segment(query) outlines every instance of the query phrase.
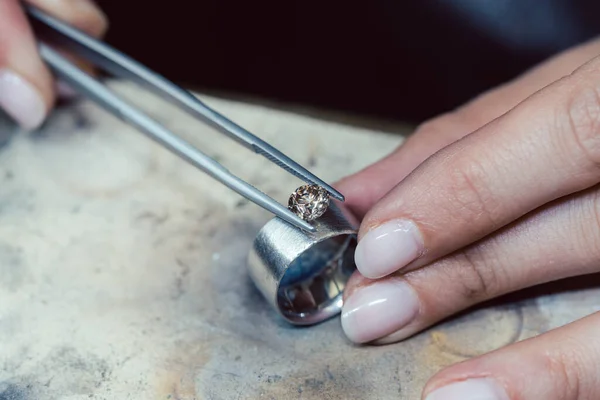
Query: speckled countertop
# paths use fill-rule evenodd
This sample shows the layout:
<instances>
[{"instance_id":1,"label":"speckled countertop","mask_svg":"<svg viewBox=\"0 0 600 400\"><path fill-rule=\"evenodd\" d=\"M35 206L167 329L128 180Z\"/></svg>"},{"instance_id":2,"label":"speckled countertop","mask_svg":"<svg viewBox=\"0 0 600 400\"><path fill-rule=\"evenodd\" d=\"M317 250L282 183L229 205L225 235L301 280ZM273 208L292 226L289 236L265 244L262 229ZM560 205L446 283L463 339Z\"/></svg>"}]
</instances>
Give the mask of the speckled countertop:
<instances>
[{"instance_id":1,"label":"speckled countertop","mask_svg":"<svg viewBox=\"0 0 600 400\"><path fill-rule=\"evenodd\" d=\"M416 399L429 376L441 367L558 326L598 309L598 280L570 281L569 285L548 286L472 311L399 344L381 347L355 347L344 338L337 318L310 328L295 328L279 320L254 288L245 270L245 258L254 236L271 215L245 201L87 101L83 101L57 111L43 129L30 135L19 132L6 121L0 122L0 141L12 137L0 150L0 400L73 399ZM402 137L259 106L204 97L205 101L301 162L330 182L375 161L401 143ZM292 182L286 173L169 106L126 85L113 83L115 90L137 100L150 114L199 146L236 173L283 203L299 182Z\"/></svg>"}]
</instances>

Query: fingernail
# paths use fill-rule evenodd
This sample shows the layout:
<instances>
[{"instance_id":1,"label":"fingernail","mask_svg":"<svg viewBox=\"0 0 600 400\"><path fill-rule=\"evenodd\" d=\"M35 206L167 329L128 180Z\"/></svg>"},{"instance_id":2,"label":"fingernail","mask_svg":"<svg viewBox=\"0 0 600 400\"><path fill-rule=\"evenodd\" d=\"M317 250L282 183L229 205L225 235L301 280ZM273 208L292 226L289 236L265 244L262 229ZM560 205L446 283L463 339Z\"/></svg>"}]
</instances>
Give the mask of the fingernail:
<instances>
[{"instance_id":1,"label":"fingernail","mask_svg":"<svg viewBox=\"0 0 600 400\"><path fill-rule=\"evenodd\" d=\"M412 221L404 220L394 220L385 223L369 231L359 242L355 252L355 261L357 268L362 275L368 278L376 279L390 274L402 268L418 257L421 253L423 249L423 243L420 232L417 227Z\"/></svg>"},{"instance_id":2,"label":"fingernail","mask_svg":"<svg viewBox=\"0 0 600 400\"><path fill-rule=\"evenodd\" d=\"M491 379L485 378L479 378L456 382L440 388L427 395L426 400L510 400L504 388Z\"/></svg>"},{"instance_id":3,"label":"fingernail","mask_svg":"<svg viewBox=\"0 0 600 400\"><path fill-rule=\"evenodd\" d=\"M419 311L419 300L414 290L406 283L398 279L392 279L388 281L383 281L359 288L344 302L341 319L342 327L347 337L355 343L365 343L388 335L400 329L412 321Z\"/></svg>"},{"instance_id":4,"label":"fingernail","mask_svg":"<svg viewBox=\"0 0 600 400\"><path fill-rule=\"evenodd\" d=\"M38 91L27 81L12 71L7 69L0 69L0 107L20 125L26 129L35 129L42 123L46 115L46 107L42 98Z\"/></svg>"}]
</instances>

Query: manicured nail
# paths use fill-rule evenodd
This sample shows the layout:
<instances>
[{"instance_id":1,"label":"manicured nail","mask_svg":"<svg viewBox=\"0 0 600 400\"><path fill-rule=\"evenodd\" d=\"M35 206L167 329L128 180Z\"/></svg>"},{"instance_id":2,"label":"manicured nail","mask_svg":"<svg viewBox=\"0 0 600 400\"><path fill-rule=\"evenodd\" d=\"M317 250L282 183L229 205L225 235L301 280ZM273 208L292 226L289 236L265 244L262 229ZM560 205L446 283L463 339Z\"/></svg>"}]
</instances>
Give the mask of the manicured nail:
<instances>
[{"instance_id":1,"label":"manicured nail","mask_svg":"<svg viewBox=\"0 0 600 400\"><path fill-rule=\"evenodd\" d=\"M419 311L419 302L416 292L406 283L398 279L390 279L359 288L344 302L341 319L343 329L347 337L355 343L366 343L388 335L400 329L412 321Z\"/></svg>"},{"instance_id":2,"label":"manicured nail","mask_svg":"<svg viewBox=\"0 0 600 400\"><path fill-rule=\"evenodd\" d=\"M491 379L482 378L456 382L440 388L434 391L427 396L425 400L510 400L504 388Z\"/></svg>"},{"instance_id":3,"label":"manicured nail","mask_svg":"<svg viewBox=\"0 0 600 400\"><path fill-rule=\"evenodd\" d=\"M26 129L35 129L42 123L46 115L46 107L42 98L38 91L27 81L12 71L7 69L0 69L0 107L20 125Z\"/></svg>"},{"instance_id":4,"label":"manicured nail","mask_svg":"<svg viewBox=\"0 0 600 400\"><path fill-rule=\"evenodd\" d=\"M419 256L423 249L423 241L420 233L417 227L412 221L404 220L394 220L385 223L369 231L359 242L355 252L355 262L358 270L365 277L373 279L380 278L401 269Z\"/></svg>"}]
</instances>

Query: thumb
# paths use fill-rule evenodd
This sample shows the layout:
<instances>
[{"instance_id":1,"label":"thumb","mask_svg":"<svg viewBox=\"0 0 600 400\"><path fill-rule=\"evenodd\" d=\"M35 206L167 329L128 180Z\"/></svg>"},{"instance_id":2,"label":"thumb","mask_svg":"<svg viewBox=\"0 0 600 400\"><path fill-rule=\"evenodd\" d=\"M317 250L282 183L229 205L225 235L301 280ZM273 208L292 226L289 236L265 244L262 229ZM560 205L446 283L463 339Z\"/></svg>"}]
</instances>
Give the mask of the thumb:
<instances>
[{"instance_id":1,"label":"thumb","mask_svg":"<svg viewBox=\"0 0 600 400\"><path fill-rule=\"evenodd\" d=\"M21 126L25 129L35 129L43 122L54 100L51 75L38 55L36 43L26 18L17 0L2 0L0 4L0 107Z\"/></svg>"}]
</instances>

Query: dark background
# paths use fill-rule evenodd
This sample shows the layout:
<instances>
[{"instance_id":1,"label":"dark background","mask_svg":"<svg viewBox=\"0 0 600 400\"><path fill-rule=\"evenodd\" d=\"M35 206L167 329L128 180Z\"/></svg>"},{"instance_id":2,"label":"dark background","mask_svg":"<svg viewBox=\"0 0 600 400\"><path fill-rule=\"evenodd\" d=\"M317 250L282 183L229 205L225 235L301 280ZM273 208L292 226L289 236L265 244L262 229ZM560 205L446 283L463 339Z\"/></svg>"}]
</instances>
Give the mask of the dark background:
<instances>
[{"instance_id":1,"label":"dark background","mask_svg":"<svg viewBox=\"0 0 600 400\"><path fill-rule=\"evenodd\" d=\"M205 0L184 1L96 0L110 18L111 26L107 38L108 42L171 79L196 89L250 95L270 100L313 106L378 118L417 122L452 108L490 87L507 80L550 55L594 36L600 27L598 1L514 0L437 0L421 1L381 0L356 2L331 0L318 2L285 0L249 1Z\"/></svg>"}]
</instances>

